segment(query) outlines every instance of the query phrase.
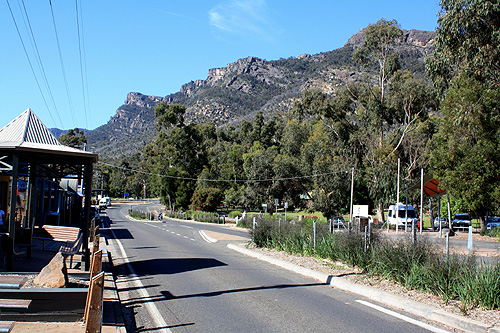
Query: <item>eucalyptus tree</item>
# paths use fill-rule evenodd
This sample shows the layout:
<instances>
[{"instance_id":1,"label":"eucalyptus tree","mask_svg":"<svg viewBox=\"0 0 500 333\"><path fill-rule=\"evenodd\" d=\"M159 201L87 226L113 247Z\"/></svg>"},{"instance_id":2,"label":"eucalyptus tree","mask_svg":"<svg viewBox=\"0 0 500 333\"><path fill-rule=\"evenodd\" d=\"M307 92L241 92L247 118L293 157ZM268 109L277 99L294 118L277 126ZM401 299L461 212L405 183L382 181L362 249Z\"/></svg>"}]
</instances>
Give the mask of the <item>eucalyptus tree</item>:
<instances>
[{"instance_id":1,"label":"eucalyptus tree","mask_svg":"<svg viewBox=\"0 0 500 333\"><path fill-rule=\"evenodd\" d=\"M500 102L500 38L500 4L496 1L472 0L442 0L438 21L436 47L433 58L428 61L427 70L436 85L443 93L441 108L443 116L440 122L439 132L435 137L435 148L431 156L431 163L435 174L450 194L457 199L468 203L470 209L476 211L480 217L483 229L486 211L497 211L500 207L500 158Z\"/></svg>"},{"instance_id":2,"label":"eucalyptus tree","mask_svg":"<svg viewBox=\"0 0 500 333\"><path fill-rule=\"evenodd\" d=\"M154 141L146 147L145 152L148 158L151 172L161 175L155 183L164 203L187 209L196 186L196 178L208 164L208 158L207 153L209 149L216 141L216 131L213 123L197 124L184 124L185 105L169 104L162 102L155 107L155 114L157 118L157 135Z\"/></svg>"},{"instance_id":3,"label":"eucalyptus tree","mask_svg":"<svg viewBox=\"0 0 500 333\"><path fill-rule=\"evenodd\" d=\"M72 147L75 148L83 149L87 141L84 130L80 130L79 128L69 129L65 134L60 135L58 139L60 143L66 146Z\"/></svg>"}]
</instances>

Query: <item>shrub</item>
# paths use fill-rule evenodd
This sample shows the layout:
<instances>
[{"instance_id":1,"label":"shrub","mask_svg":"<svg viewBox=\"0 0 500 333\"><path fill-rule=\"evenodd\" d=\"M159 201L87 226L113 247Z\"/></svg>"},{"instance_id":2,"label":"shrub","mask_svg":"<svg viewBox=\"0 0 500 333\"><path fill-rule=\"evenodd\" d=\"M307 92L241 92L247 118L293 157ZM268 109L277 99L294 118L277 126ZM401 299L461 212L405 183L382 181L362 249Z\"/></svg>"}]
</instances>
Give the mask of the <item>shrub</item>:
<instances>
[{"instance_id":1,"label":"shrub","mask_svg":"<svg viewBox=\"0 0 500 333\"><path fill-rule=\"evenodd\" d=\"M232 218L239 217L239 219L242 215L241 211L235 210L230 212L229 213L229 217Z\"/></svg>"}]
</instances>

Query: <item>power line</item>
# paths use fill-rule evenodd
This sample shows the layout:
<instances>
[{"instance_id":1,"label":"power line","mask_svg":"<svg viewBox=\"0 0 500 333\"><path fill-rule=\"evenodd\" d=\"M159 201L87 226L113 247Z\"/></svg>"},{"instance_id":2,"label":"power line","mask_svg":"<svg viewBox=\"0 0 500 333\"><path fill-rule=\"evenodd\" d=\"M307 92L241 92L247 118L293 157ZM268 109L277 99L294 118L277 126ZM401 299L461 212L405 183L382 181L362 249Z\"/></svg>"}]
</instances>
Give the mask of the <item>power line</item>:
<instances>
[{"instance_id":1,"label":"power line","mask_svg":"<svg viewBox=\"0 0 500 333\"><path fill-rule=\"evenodd\" d=\"M56 123L47 102L38 80L32 64L27 51L22 37L18 26L11 8L10 4L8 0L6 0L12 18L17 32L19 37L25 54L31 70L43 100L45 105L54 124L56 124ZM59 119L62 126L62 122L61 120L59 116Z\"/></svg>"},{"instance_id":2,"label":"power line","mask_svg":"<svg viewBox=\"0 0 500 333\"><path fill-rule=\"evenodd\" d=\"M89 122L90 126L92 126L92 113L90 112L91 108L90 101L88 83L87 67L86 56L85 39L84 28L84 24L82 14L83 12L81 6L81 2L80 0L79 6L80 20L82 43L82 47L84 76L85 86L87 94L86 93L87 98L86 103L87 109L90 111L88 112Z\"/></svg>"},{"instance_id":3,"label":"power line","mask_svg":"<svg viewBox=\"0 0 500 333\"><path fill-rule=\"evenodd\" d=\"M84 63L82 54L82 50L84 46L83 43L83 24L80 28L80 22L81 8L79 12L78 0L75 0L76 15L77 29L78 40L79 54L80 68L82 88L84 108L84 112L86 121L86 127L89 128L89 124L88 119L89 119L87 107L87 99L86 94L84 75L84 68L83 63ZM80 30L82 30L82 38L80 35Z\"/></svg>"},{"instance_id":4,"label":"power line","mask_svg":"<svg viewBox=\"0 0 500 333\"><path fill-rule=\"evenodd\" d=\"M48 92L57 116L62 126L63 124L60 116L58 110L54 97L52 93L48 79L42 62L33 31L27 10L25 5L24 0L22 0L23 9L21 8L21 4L18 2L19 7L21 12L24 12L23 20L25 24L26 29L30 32L30 40L33 48L37 57L37 61Z\"/></svg>"},{"instance_id":5,"label":"power line","mask_svg":"<svg viewBox=\"0 0 500 333\"><path fill-rule=\"evenodd\" d=\"M291 177L278 178L262 179L253 179L241 180L237 179L229 180L195 178L187 177L173 176L147 172L135 169L127 168L114 165L102 162L97 162L100 164L111 167L124 170L131 171L148 175L161 177L166 178L182 180L193 181L219 182L232 183L259 182L280 181L291 180L304 179L325 176L341 173L348 173L351 169L342 170L333 172L317 174L303 176Z\"/></svg>"},{"instance_id":6,"label":"power line","mask_svg":"<svg viewBox=\"0 0 500 333\"><path fill-rule=\"evenodd\" d=\"M74 125L76 128L76 119L72 101L71 97L68 83L65 69L61 50L59 38L56 24L55 17L51 0L49 0L50 7L51 11L54 30L58 49L60 63L62 71L65 87L68 99L69 106ZM23 4L24 4L24 0L23 0Z\"/></svg>"}]
</instances>

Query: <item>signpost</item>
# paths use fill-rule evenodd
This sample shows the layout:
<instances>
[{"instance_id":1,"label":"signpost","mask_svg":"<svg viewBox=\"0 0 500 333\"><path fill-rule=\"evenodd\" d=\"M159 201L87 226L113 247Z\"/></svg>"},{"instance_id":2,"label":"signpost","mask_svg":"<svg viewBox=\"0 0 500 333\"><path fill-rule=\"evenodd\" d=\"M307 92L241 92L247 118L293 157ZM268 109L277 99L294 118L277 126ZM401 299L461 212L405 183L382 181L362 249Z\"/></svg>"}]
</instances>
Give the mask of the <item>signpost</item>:
<instances>
[{"instance_id":1,"label":"signpost","mask_svg":"<svg viewBox=\"0 0 500 333\"><path fill-rule=\"evenodd\" d=\"M267 206L269 206L265 203L261 205L263 206L261 207L263 207L265 211L265 215L267 215Z\"/></svg>"},{"instance_id":2,"label":"signpost","mask_svg":"<svg viewBox=\"0 0 500 333\"><path fill-rule=\"evenodd\" d=\"M275 219L277 219L277 210L279 203L279 199L275 198L275 202L274 204L276 208L275 207L276 214Z\"/></svg>"}]
</instances>

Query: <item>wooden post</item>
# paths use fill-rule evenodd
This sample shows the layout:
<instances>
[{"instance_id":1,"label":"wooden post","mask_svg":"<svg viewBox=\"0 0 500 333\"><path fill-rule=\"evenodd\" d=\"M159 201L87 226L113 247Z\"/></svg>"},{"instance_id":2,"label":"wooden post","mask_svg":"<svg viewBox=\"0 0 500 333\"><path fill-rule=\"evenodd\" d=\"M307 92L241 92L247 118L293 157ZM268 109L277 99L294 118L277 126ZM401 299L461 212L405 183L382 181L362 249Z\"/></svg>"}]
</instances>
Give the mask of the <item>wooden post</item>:
<instances>
[{"instance_id":1,"label":"wooden post","mask_svg":"<svg viewBox=\"0 0 500 333\"><path fill-rule=\"evenodd\" d=\"M87 317L85 321L86 324L85 328L85 332L93 333L100 332L102 327L102 319L103 301L104 279L104 272L101 272L91 280L91 283L89 291L90 298L89 299L89 304L87 313Z\"/></svg>"},{"instance_id":2,"label":"wooden post","mask_svg":"<svg viewBox=\"0 0 500 333\"><path fill-rule=\"evenodd\" d=\"M92 258L91 264L90 277L90 283L89 290L87 294L85 309L84 316L84 322L88 323L89 316L90 312L90 308L92 305L91 301L92 293L92 282L97 275L101 273L102 255L102 250L100 250L94 254Z\"/></svg>"}]
</instances>

